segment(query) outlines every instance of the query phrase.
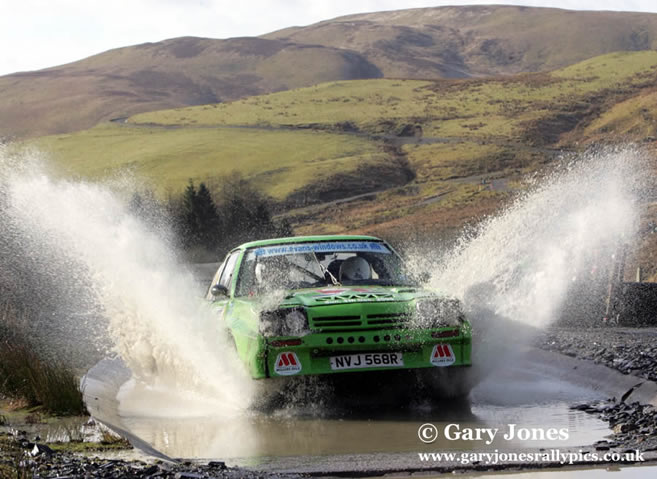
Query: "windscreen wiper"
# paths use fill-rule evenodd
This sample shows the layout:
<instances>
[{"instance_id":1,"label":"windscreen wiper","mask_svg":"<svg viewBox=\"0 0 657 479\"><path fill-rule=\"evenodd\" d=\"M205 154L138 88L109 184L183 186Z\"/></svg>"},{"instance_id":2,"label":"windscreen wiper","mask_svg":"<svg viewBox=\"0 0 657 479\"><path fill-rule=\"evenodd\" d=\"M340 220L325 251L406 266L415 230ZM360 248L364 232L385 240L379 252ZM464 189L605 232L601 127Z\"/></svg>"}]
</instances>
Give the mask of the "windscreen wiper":
<instances>
[{"instance_id":1,"label":"windscreen wiper","mask_svg":"<svg viewBox=\"0 0 657 479\"><path fill-rule=\"evenodd\" d=\"M334 286L341 286L341 284L335 277L326 267L322 265L317 257L315 252L313 251L312 253L313 257L324 275L325 278L327 274L328 274Z\"/></svg>"}]
</instances>

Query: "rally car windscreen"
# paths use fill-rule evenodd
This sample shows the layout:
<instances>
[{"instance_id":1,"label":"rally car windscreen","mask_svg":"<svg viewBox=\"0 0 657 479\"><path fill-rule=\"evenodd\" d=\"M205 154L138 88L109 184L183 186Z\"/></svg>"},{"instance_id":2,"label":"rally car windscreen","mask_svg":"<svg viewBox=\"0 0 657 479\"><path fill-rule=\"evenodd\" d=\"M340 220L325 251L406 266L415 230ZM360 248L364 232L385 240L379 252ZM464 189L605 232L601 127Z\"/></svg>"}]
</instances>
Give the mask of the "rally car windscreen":
<instances>
[{"instance_id":1,"label":"rally car windscreen","mask_svg":"<svg viewBox=\"0 0 657 479\"><path fill-rule=\"evenodd\" d=\"M261 247L248 250L241 264L237 287L237 296L255 295L271 290L309 288L335 284L350 285L363 285L402 286L411 284L411 280L405 272L400 258L382 242L372 242L337 241L333 242L288 244Z\"/></svg>"}]
</instances>

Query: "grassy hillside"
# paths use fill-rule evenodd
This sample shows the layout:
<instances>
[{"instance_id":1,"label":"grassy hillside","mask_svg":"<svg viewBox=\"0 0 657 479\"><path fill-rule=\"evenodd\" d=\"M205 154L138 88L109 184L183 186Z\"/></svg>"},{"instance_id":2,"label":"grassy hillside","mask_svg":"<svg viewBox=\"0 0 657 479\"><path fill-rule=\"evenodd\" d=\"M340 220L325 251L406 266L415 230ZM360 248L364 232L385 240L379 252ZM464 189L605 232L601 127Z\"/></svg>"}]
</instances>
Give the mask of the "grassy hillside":
<instances>
[{"instance_id":1,"label":"grassy hillside","mask_svg":"<svg viewBox=\"0 0 657 479\"><path fill-rule=\"evenodd\" d=\"M587 125L572 132L567 138L578 138L589 143L607 142L611 133L612 138L622 138L628 141L639 142L654 141L657 137L657 90L653 89L633 96L626 100L616 104L607 110L601 112L600 116Z\"/></svg>"},{"instance_id":2,"label":"grassy hillside","mask_svg":"<svg viewBox=\"0 0 657 479\"><path fill-rule=\"evenodd\" d=\"M149 124L189 126L245 125L275 127L287 126L323 128L337 130L351 129L372 134L398 134L409 124L421 124L424 137L461 137L483 139L525 140L549 144L559 132L553 126L544 131L531 131L536 122L560 113L569 114L575 122L583 116L594 115L603 105L603 101L614 102L654 83L657 73L657 51L644 52L608 54L552 73L526 75L485 80L418 81L410 80L368 80L330 83L227 103L139 114L128 119L131 124Z\"/></svg>"},{"instance_id":3,"label":"grassy hillside","mask_svg":"<svg viewBox=\"0 0 657 479\"><path fill-rule=\"evenodd\" d=\"M549 73L490 79L421 81L384 79L334 82L227 103L147 113L73 134L45 137L34 142L51 153L65 171L97 179L127 170L142 177L161 192L168 188L181 190L189 178L203 181L236 170L278 200L299 233L357 231L388 234L409 233L409 224L418 232L441 230L447 236L465 223L495 211L522 186L522 178L551 162L561 149L592 141L609 122L629 125L604 131L606 140L620 139L639 122L636 136L652 132L641 102L653 102L657 65L657 52L612 53Z\"/></svg>"},{"instance_id":4,"label":"grassy hillside","mask_svg":"<svg viewBox=\"0 0 657 479\"><path fill-rule=\"evenodd\" d=\"M550 70L614 51L651 50L657 46L657 15L644 13L588 12L506 6L475 6L471 7L444 7L363 14L329 20L305 27L287 29L258 38L208 39L186 37L116 49L73 63L49 69L0 77L0 137L22 138L72 132L92 127L101 121L162 109L229 101L250 96L338 80L388 78L425 79L483 77ZM445 131L455 133L464 128L459 124L444 124ZM505 125L490 123L492 135ZM460 111L463 99L454 99L453 108ZM391 101L390 107L404 108L399 101ZM425 113L419 104L416 112L420 117Z\"/></svg>"},{"instance_id":5,"label":"grassy hillside","mask_svg":"<svg viewBox=\"0 0 657 479\"><path fill-rule=\"evenodd\" d=\"M132 128L114 124L104 124L89 130L74 134L45 137L33 143L48 152L65 173L95 179L99 179L127 172L143 177L160 193L169 188L180 190L190 178L199 181L209 181L237 170L264 192L278 199L283 199L302 185L327 179L338 171L346 173L353 172L361 165L377 165L385 156L379 146L367 139L313 131L274 131L244 128Z\"/></svg>"}]
</instances>

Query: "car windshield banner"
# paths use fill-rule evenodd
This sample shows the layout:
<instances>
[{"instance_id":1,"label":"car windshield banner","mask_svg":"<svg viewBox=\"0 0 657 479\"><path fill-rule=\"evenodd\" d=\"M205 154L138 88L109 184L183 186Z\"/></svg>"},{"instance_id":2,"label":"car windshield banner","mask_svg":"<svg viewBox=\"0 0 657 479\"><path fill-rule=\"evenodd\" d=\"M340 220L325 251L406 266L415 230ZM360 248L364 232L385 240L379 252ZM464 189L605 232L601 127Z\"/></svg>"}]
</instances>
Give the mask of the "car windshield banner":
<instances>
[{"instance_id":1,"label":"car windshield banner","mask_svg":"<svg viewBox=\"0 0 657 479\"><path fill-rule=\"evenodd\" d=\"M391 251L384 244L377 242L356 242L343 241L339 242L324 242L297 244L281 245L262 247L255 249L255 256L260 257L310 253L352 252L367 252L387 254L391 254Z\"/></svg>"}]
</instances>

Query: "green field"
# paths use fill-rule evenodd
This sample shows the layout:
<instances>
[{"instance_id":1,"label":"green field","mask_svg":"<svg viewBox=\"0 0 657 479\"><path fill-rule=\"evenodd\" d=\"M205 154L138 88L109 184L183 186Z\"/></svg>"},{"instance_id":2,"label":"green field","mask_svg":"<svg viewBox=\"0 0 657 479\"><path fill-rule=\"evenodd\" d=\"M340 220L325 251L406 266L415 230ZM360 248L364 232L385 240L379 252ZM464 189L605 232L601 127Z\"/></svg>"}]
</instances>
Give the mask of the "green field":
<instances>
[{"instance_id":1,"label":"green field","mask_svg":"<svg viewBox=\"0 0 657 479\"><path fill-rule=\"evenodd\" d=\"M98 180L127 171L145 180L156 191L181 191L189 179L210 182L236 170L275 200L289 200L286 214L298 232L397 231L404 220L420 229L457 228L468 220L496 211L521 186L523 177L544 167L555 156L549 148L578 148L590 141L639 140L656 133L652 112L657 101L653 88L657 67L657 51L608 54L554 72L485 79L423 81L382 79L334 82L226 103L144 113L129 118L125 123L105 123L78 133L45 137L30 142L49 152L63 171ZM399 137L404 128L422 128L422 137ZM358 196L369 191L370 197Z\"/></svg>"},{"instance_id":2,"label":"green field","mask_svg":"<svg viewBox=\"0 0 657 479\"><path fill-rule=\"evenodd\" d=\"M408 123L420 123L423 127L425 136L435 136L520 139L528 122L536 121L558 110L569 109L581 102L585 102L594 94L607 93L642 86L653 81L657 64L657 51L609 54L547 74L533 74L484 80L443 80L428 82L408 80L367 80L335 82L223 104L208 105L140 114L130 118L129 123L190 126L213 125L299 126L310 125L331 128L349 122L361 130L372 133L395 133Z\"/></svg>"},{"instance_id":3,"label":"green field","mask_svg":"<svg viewBox=\"0 0 657 479\"><path fill-rule=\"evenodd\" d=\"M281 199L303 185L330 177L336 171L349 172L364 164L377 164L384 156L376 144L363 138L313 131L278 131L241 128L134 128L113 124L104 124L95 128L74 134L45 137L33 142L36 146L50 153L54 161L64 172L92 179L101 179L129 171L151 184L154 190L161 192L168 188L180 191L190 178L199 181L211 181L237 170L270 196Z\"/></svg>"}]
</instances>

